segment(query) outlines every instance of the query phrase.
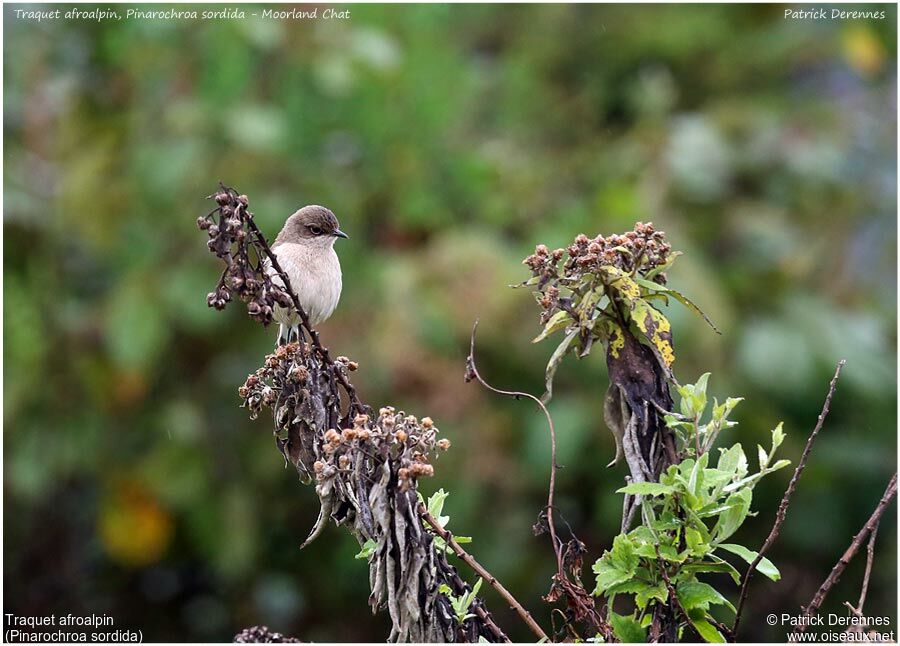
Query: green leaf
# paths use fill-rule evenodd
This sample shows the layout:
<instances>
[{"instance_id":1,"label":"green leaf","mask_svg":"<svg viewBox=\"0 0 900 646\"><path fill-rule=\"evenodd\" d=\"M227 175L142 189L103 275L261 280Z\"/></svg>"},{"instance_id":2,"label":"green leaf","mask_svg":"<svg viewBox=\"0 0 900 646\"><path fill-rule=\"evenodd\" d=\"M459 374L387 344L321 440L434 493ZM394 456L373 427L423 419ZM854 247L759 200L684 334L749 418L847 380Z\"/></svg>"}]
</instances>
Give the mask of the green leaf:
<instances>
[{"instance_id":1,"label":"green leaf","mask_svg":"<svg viewBox=\"0 0 900 646\"><path fill-rule=\"evenodd\" d=\"M721 334L721 332L704 312L681 292L658 284L640 277L635 277L634 280L640 286L653 292L669 294L690 310L704 319L707 323L717 334Z\"/></svg>"},{"instance_id":2,"label":"green leaf","mask_svg":"<svg viewBox=\"0 0 900 646\"><path fill-rule=\"evenodd\" d=\"M445 500L450 495L441 488L429 497L426 507L430 515L434 517L443 529L450 520L449 516L441 516Z\"/></svg>"},{"instance_id":3,"label":"green leaf","mask_svg":"<svg viewBox=\"0 0 900 646\"><path fill-rule=\"evenodd\" d=\"M703 556L709 551L710 547L704 540L703 536L698 530L687 526L685 529L685 542L692 555L697 556Z\"/></svg>"},{"instance_id":4,"label":"green leaf","mask_svg":"<svg viewBox=\"0 0 900 646\"><path fill-rule=\"evenodd\" d=\"M689 617L692 625L703 640L709 643L724 643L726 641L719 631L710 623L705 619L694 619Z\"/></svg>"},{"instance_id":5,"label":"green leaf","mask_svg":"<svg viewBox=\"0 0 900 646\"><path fill-rule=\"evenodd\" d=\"M734 554L742 558L749 564L758 556L758 552L749 549L739 544L720 543L717 547ZM757 565L755 569L774 581L780 580L781 576L777 567L767 558L763 557Z\"/></svg>"},{"instance_id":6,"label":"green leaf","mask_svg":"<svg viewBox=\"0 0 900 646\"><path fill-rule=\"evenodd\" d=\"M704 561L697 563L688 563L682 566L682 571L693 574L706 572L725 573L730 575L736 584L740 584L741 580L741 576L735 567L723 560L718 559L714 562Z\"/></svg>"},{"instance_id":7,"label":"green leaf","mask_svg":"<svg viewBox=\"0 0 900 646\"><path fill-rule=\"evenodd\" d=\"M639 564L639 559L634 553L634 545L631 539L626 535L620 535L614 538L612 550L610 552L612 563L621 570L633 575L635 570Z\"/></svg>"},{"instance_id":8,"label":"green leaf","mask_svg":"<svg viewBox=\"0 0 900 646\"><path fill-rule=\"evenodd\" d=\"M779 448L785 438L785 434L783 430L783 422L779 422L775 429L773 429L772 434L772 454L778 448Z\"/></svg>"},{"instance_id":9,"label":"green leaf","mask_svg":"<svg viewBox=\"0 0 900 646\"><path fill-rule=\"evenodd\" d=\"M716 421L724 421L729 415L736 405L741 402L745 398L734 398L728 397L724 403L720 405L716 403L713 410L713 419Z\"/></svg>"},{"instance_id":10,"label":"green leaf","mask_svg":"<svg viewBox=\"0 0 900 646\"><path fill-rule=\"evenodd\" d=\"M684 608L689 611L698 608L704 610L708 610L710 605L724 605L734 611L733 605L711 585L697 581L682 581L677 584L676 591L679 600Z\"/></svg>"},{"instance_id":11,"label":"green leaf","mask_svg":"<svg viewBox=\"0 0 900 646\"><path fill-rule=\"evenodd\" d=\"M534 276L520 283L514 284L509 284L508 287L515 289L522 288L522 287L534 285L539 283L541 279L541 276Z\"/></svg>"},{"instance_id":12,"label":"green leaf","mask_svg":"<svg viewBox=\"0 0 900 646\"><path fill-rule=\"evenodd\" d=\"M466 611L471 605L471 604L475 599L480 589L483 582L483 580L480 576L477 582L476 582L467 596Z\"/></svg>"},{"instance_id":13,"label":"green leaf","mask_svg":"<svg viewBox=\"0 0 900 646\"><path fill-rule=\"evenodd\" d=\"M720 449L721 453L718 461L717 468L722 471L731 474L733 479L739 479L744 477L748 471L748 466L747 459L740 443L737 443L728 449Z\"/></svg>"},{"instance_id":14,"label":"green leaf","mask_svg":"<svg viewBox=\"0 0 900 646\"><path fill-rule=\"evenodd\" d=\"M674 493L676 489L672 486L653 482L641 482L639 483L632 483L620 488L615 492L622 493L633 495L648 496L659 496Z\"/></svg>"},{"instance_id":15,"label":"green leaf","mask_svg":"<svg viewBox=\"0 0 900 646\"><path fill-rule=\"evenodd\" d=\"M632 579L639 564L639 559L632 541L628 536L621 534L615 537L612 549L604 553L601 558L596 561L591 568L596 575L596 585L593 595L609 594L609 590Z\"/></svg>"},{"instance_id":16,"label":"green leaf","mask_svg":"<svg viewBox=\"0 0 900 646\"><path fill-rule=\"evenodd\" d=\"M550 358L547 365L545 375L545 383L546 391L542 399L544 403L549 402L552 397L552 387L555 374L563 358L570 348L572 341L577 338L580 328L576 328L568 332L561 343L556 348Z\"/></svg>"},{"instance_id":17,"label":"green leaf","mask_svg":"<svg viewBox=\"0 0 900 646\"><path fill-rule=\"evenodd\" d=\"M620 594L635 594L644 590L647 586L646 582L635 579L631 579L622 583L612 586L604 591L604 594L608 597Z\"/></svg>"},{"instance_id":18,"label":"green leaf","mask_svg":"<svg viewBox=\"0 0 900 646\"><path fill-rule=\"evenodd\" d=\"M722 486L731 481L733 474L717 468L707 468L703 470L703 482L706 486L714 489L718 487Z\"/></svg>"},{"instance_id":19,"label":"green leaf","mask_svg":"<svg viewBox=\"0 0 900 646\"><path fill-rule=\"evenodd\" d=\"M759 467L761 471L764 470L768 463L769 457L767 451L760 445L758 445L758 455Z\"/></svg>"},{"instance_id":20,"label":"green leaf","mask_svg":"<svg viewBox=\"0 0 900 646\"><path fill-rule=\"evenodd\" d=\"M611 611L609 619L617 638L624 643L646 643L646 631L632 615L626 616L620 615Z\"/></svg>"},{"instance_id":21,"label":"green leaf","mask_svg":"<svg viewBox=\"0 0 900 646\"><path fill-rule=\"evenodd\" d=\"M622 570L613 565L608 553L595 562L592 569L596 575L596 586L592 593L595 597L603 594L607 594L618 585L626 583L632 579L632 574Z\"/></svg>"},{"instance_id":22,"label":"green leaf","mask_svg":"<svg viewBox=\"0 0 900 646\"><path fill-rule=\"evenodd\" d=\"M695 463L691 470L688 481L688 489L692 494L698 498L702 498L702 493L704 482L703 477L706 466L708 462L709 454L705 452Z\"/></svg>"},{"instance_id":23,"label":"green leaf","mask_svg":"<svg viewBox=\"0 0 900 646\"><path fill-rule=\"evenodd\" d=\"M659 556L664 560L675 563L683 563L687 558L687 554L679 552L675 547L671 545L664 544L658 546Z\"/></svg>"},{"instance_id":24,"label":"green leaf","mask_svg":"<svg viewBox=\"0 0 900 646\"><path fill-rule=\"evenodd\" d=\"M536 337L532 341L532 343L537 343L541 341L557 331L563 329L572 323L572 319L568 312L561 310L552 316L545 325L543 331Z\"/></svg>"},{"instance_id":25,"label":"green leaf","mask_svg":"<svg viewBox=\"0 0 900 646\"><path fill-rule=\"evenodd\" d=\"M785 467L791 464L791 461L786 459L776 461L776 463L767 469L767 473L770 473Z\"/></svg>"},{"instance_id":26,"label":"green leaf","mask_svg":"<svg viewBox=\"0 0 900 646\"><path fill-rule=\"evenodd\" d=\"M668 591L664 582L660 582L654 585L643 584L642 589L635 595L635 602L639 609L643 610L652 599L656 599L662 603L666 602L668 598Z\"/></svg>"},{"instance_id":27,"label":"green leaf","mask_svg":"<svg viewBox=\"0 0 900 646\"><path fill-rule=\"evenodd\" d=\"M374 552L377 547L377 543L374 539L369 539L364 542L361 548L360 552L353 557L356 559L368 559Z\"/></svg>"},{"instance_id":28,"label":"green leaf","mask_svg":"<svg viewBox=\"0 0 900 646\"><path fill-rule=\"evenodd\" d=\"M726 505L730 505L729 509L721 514L714 530L714 534L717 541L720 541L732 535L741 525L749 512L752 499L752 489L746 488L738 491L730 495L726 501Z\"/></svg>"},{"instance_id":29,"label":"green leaf","mask_svg":"<svg viewBox=\"0 0 900 646\"><path fill-rule=\"evenodd\" d=\"M707 397L706 393L708 381L711 373L706 372L699 378L694 386L694 390L693 395L695 399L695 410L698 415L702 415L705 409L707 402Z\"/></svg>"}]
</instances>

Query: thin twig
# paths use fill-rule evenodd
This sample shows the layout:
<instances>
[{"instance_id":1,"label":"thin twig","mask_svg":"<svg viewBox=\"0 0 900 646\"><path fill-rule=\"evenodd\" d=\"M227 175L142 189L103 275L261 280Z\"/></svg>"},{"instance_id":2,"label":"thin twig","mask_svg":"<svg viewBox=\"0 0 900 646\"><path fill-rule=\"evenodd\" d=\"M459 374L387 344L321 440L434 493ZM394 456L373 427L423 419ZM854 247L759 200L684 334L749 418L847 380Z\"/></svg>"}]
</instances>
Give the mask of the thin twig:
<instances>
[{"instance_id":1,"label":"thin twig","mask_svg":"<svg viewBox=\"0 0 900 646\"><path fill-rule=\"evenodd\" d=\"M862 614L864 605L866 599L874 557L874 546L876 539L879 525L876 523L872 530L867 546L867 558L863 581L860 595L856 609L857 614Z\"/></svg>"},{"instance_id":2,"label":"thin twig","mask_svg":"<svg viewBox=\"0 0 900 646\"><path fill-rule=\"evenodd\" d=\"M877 527L884 512L897 493L897 473L895 472L875 510L838 561L816 593L809 605L803 608L803 619L808 618L816 614L831 588L835 585L846 567L859 550L862 545ZM800 631L805 631L807 622L801 621Z\"/></svg>"},{"instance_id":3,"label":"thin twig","mask_svg":"<svg viewBox=\"0 0 900 646\"><path fill-rule=\"evenodd\" d=\"M859 599L857 607L846 601L844 603L853 616L860 618L864 617L863 611L870 579L874 558L874 546L880 521L872 529L867 545L867 556L865 570ZM847 632L862 633L865 625L861 622L850 627Z\"/></svg>"},{"instance_id":4,"label":"thin twig","mask_svg":"<svg viewBox=\"0 0 900 646\"><path fill-rule=\"evenodd\" d=\"M672 584L661 557L658 546L655 546L657 557L658 568L663 578L672 601L683 616L689 623L690 618L687 612L682 605Z\"/></svg>"},{"instance_id":5,"label":"thin twig","mask_svg":"<svg viewBox=\"0 0 900 646\"><path fill-rule=\"evenodd\" d=\"M549 640L549 638L540 626L535 621L530 614L503 585L455 541L450 533L441 526L437 521L427 510L425 506L420 503L418 507L418 512L422 519L431 526L437 535L441 537L457 556L473 569L481 578L489 583L510 605L519 615L526 624L539 639Z\"/></svg>"},{"instance_id":6,"label":"thin twig","mask_svg":"<svg viewBox=\"0 0 900 646\"><path fill-rule=\"evenodd\" d=\"M476 380L484 387L494 393L512 397L516 399L527 398L535 402L544 414L549 428L551 444L551 465L546 512L548 528L557 562L557 572L553 577L553 584L551 588L551 596L555 586L559 586L569 602L569 607L574 610L575 616L589 621L597 631L608 639L611 634L611 628L598 615L593 604L593 599L580 582L572 583L566 572L562 552L562 543L557 535L554 521L556 476L559 466L557 462L557 444L555 428L551 415L543 401L530 393L517 391L507 391L493 387L482 378L477 369L475 357L475 340L478 323L477 319L473 327L470 342L470 351L466 364L466 381Z\"/></svg>"},{"instance_id":7,"label":"thin twig","mask_svg":"<svg viewBox=\"0 0 900 646\"><path fill-rule=\"evenodd\" d=\"M485 609L481 603L474 603L473 601L472 610L485 625L490 630L494 633L494 635L505 643L511 643L510 639L503 631L493 620L489 612Z\"/></svg>"},{"instance_id":8,"label":"thin twig","mask_svg":"<svg viewBox=\"0 0 900 646\"><path fill-rule=\"evenodd\" d=\"M815 426L807 441L799 462L796 467L792 477L780 503L773 526L766 540L756 556L750 564L743 579L740 596L732 631L735 637L738 633L743 610L747 598L749 583L757 566L778 537L782 526L785 520L788 507L797 485L799 479L805 467L814 442L824 423L829 412L831 403L841 371L846 362L845 360L840 360L830 383L827 395Z\"/></svg>"},{"instance_id":9,"label":"thin twig","mask_svg":"<svg viewBox=\"0 0 900 646\"><path fill-rule=\"evenodd\" d=\"M466 380L476 379L482 386L495 393L519 399L523 397L530 399L538 405L546 418L550 433L551 445L551 464L547 508L547 517L549 530L557 562L557 570L560 575L564 577L564 569L561 548L561 543L557 537L553 518L556 476L558 468L557 459L557 446L555 429L552 418L546 406L538 397L526 392L504 390L493 387L482 378L477 369L475 359L475 340L478 323L477 319L473 327L470 342L470 352L467 358L467 367Z\"/></svg>"}]
</instances>

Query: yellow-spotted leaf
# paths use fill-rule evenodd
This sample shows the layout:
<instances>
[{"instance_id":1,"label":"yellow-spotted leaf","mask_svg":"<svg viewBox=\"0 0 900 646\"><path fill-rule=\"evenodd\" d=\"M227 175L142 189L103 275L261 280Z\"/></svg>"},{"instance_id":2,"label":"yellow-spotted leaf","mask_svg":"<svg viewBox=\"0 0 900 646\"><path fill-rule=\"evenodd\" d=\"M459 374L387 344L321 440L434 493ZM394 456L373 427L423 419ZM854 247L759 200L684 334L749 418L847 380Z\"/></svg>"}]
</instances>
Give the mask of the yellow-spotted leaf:
<instances>
[{"instance_id":1,"label":"yellow-spotted leaf","mask_svg":"<svg viewBox=\"0 0 900 646\"><path fill-rule=\"evenodd\" d=\"M599 322L596 328L602 338L606 338L608 353L615 359L619 359L620 355L620 350L625 346L625 339L624 334L620 326L614 320L604 317Z\"/></svg>"},{"instance_id":2,"label":"yellow-spotted leaf","mask_svg":"<svg viewBox=\"0 0 900 646\"><path fill-rule=\"evenodd\" d=\"M640 298L640 288L632 276L617 267L606 265L601 267L601 272L604 282L627 302L631 305L635 299Z\"/></svg>"},{"instance_id":3,"label":"yellow-spotted leaf","mask_svg":"<svg viewBox=\"0 0 900 646\"><path fill-rule=\"evenodd\" d=\"M581 324L584 325L590 322L595 316L594 312L597 305L605 294L605 288L601 285L586 294L582 299L578 306L578 310Z\"/></svg>"},{"instance_id":4,"label":"yellow-spotted leaf","mask_svg":"<svg viewBox=\"0 0 900 646\"><path fill-rule=\"evenodd\" d=\"M642 299L635 299L632 310L632 318L636 326L650 343L665 366L669 368L675 360L670 323L664 315Z\"/></svg>"}]
</instances>

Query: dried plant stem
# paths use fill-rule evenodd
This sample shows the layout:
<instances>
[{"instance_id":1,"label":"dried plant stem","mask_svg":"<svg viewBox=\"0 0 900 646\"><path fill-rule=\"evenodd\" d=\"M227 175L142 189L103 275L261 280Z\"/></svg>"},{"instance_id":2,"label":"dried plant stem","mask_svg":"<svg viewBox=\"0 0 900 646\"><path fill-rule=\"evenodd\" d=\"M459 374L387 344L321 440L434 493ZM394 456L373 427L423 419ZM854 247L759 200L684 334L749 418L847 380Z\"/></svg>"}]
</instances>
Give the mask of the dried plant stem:
<instances>
[{"instance_id":1,"label":"dried plant stem","mask_svg":"<svg viewBox=\"0 0 900 646\"><path fill-rule=\"evenodd\" d=\"M540 639L549 640L549 638L528 612L502 584L473 557L467 552L455 541L450 533L442 527L437 521L427 510L424 505L420 504L418 510L421 517L446 543L454 552L464 562L484 580L488 583L507 601L534 634Z\"/></svg>"},{"instance_id":2,"label":"dried plant stem","mask_svg":"<svg viewBox=\"0 0 900 646\"><path fill-rule=\"evenodd\" d=\"M477 369L475 357L475 340L478 323L477 319L473 327L470 342L470 351L466 364L466 381L476 380L484 387L494 393L512 397L516 399L526 398L534 401L544 414L548 425L551 443L551 464L546 512L547 525L557 564L557 571L554 576L550 594L545 599L552 599L558 590L566 596L569 609L577 619L589 621L595 630L609 640L612 635L612 628L600 618L595 609L592 596L586 591L580 581L572 582L566 574L562 543L557 535L554 521L556 477L559 466L557 462L557 441L554 423L546 406L542 400L529 393L517 391L507 391L493 387L482 378Z\"/></svg>"},{"instance_id":3,"label":"dried plant stem","mask_svg":"<svg viewBox=\"0 0 900 646\"><path fill-rule=\"evenodd\" d=\"M815 615L821 606L830 590L837 582L846 567L859 550L862 545L876 530L882 516L897 493L897 472L891 478L881 499L870 517L852 541L850 545L835 565L808 605L803 610L803 617L807 618ZM865 583L867 587L870 568L867 566ZM860 609L865 598L865 588L861 598ZM807 622L801 622L801 631L805 630Z\"/></svg>"},{"instance_id":4,"label":"dried plant stem","mask_svg":"<svg viewBox=\"0 0 900 646\"><path fill-rule=\"evenodd\" d=\"M805 467L813 445L817 436L820 431L829 412L831 403L841 371L847 361L841 360L837 365L833 376L821 411L818 417L816 425L808 438L799 462L796 467L778 508L773 526L766 540L756 556L749 566L744 577L734 623L731 631L734 637L738 634L743 610L748 595L749 583L757 566L778 537L782 526L785 520L788 507L797 485L799 479Z\"/></svg>"},{"instance_id":5,"label":"dried plant stem","mask_svg":"<svg viewBox=\"0 0 900 646\"><path fill-rule=\"evenodd\" d=\"M467 380L476 379L482 386L495 393L520 399L524 397L532 400L539 406L547 421L551 438L551 466L549 482L547 509L547 516L549 531L557 562L558 575L564 576L564 572L561 543L556 534L553 514L555 505L554 501L556 477L558 471L556 434L552 418L544 403L537 397L529 393L516 391L507 391L493 387L482 378L477 369L475 359L475 340L478 323L477 319L473 327L470 342L470 351L467 361Z\"/></svg>"}]
</instances>

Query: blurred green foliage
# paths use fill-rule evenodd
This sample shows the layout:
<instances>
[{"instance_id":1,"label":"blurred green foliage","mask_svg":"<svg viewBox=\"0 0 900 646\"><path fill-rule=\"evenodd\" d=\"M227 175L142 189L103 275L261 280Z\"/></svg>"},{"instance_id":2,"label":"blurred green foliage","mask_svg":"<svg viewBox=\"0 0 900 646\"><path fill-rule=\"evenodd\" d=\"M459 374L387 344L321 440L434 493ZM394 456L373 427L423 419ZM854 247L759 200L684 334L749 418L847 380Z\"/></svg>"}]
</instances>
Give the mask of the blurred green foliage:
<instances>
[{"instance_id":1,"label":"blurred green foliage","mask_svg":"<svg viewBox=\"0 0 900 646\"><path fill-rule=\"evenodd\" d=\"M677 304L669 308L678 357L673 370L686 383L711 370L716 394L745 397L733 438L751 446L784 419L784 457L796 460L818 413L835 362L847 358L844 377L772 558L783 572L781 583L756 578L742 637L781 641L784 633L760 620L768 612L793 612L809 598L877 502L896 463L896 7L882 4L886 20L786 21L783 6L474 6L351 6L351 20L24 21L4 6L4 587L7 613L106 612L153 640L225 640L244 626L261 623L309 641L381 640L388 620L367 613L368 577L353 540L339 528L302 553L297 548L317 515L316 499L281 462L265 421L249 422L235 389L273 346L275 331L259 329L237 305L217 314L204 301L220 271L193 222L219 178L247 193L261 228L273 237L288 214L306 202L331 206L352 238L338 243L346 281L341 306L321 332L331 349L361 362L355 380L365 400L432 416L454 445L422 490L448 489L455 530L474 537L472 552L541 618L553 565L549 545L530 531L547 493L549 439L541 416L526 403L495 398L462 380L471 323L480 317L479 368L495 384L539 393L550 346L529 344L539 330L537 309L528 294L505 287L528 277L520 262L539 242L560 247L576 235L628 231L636 220L653 221L685 254L669 281L693 297L724 332L720 338ZM561 367L551 408L560 436L559 509L597 558L618 531L624 467L604 470L615 449L601 419L606 367L599 355ZM891 510L879 536L867 615L896 615L896 514ZM752 547L762 544L790 469L759 485L752 517L735 538ZM863 563L853 563L823 609L843 613L842 600L856 601ZM488 588L483 591L499 622L520 640L529 635Z\"/></svg>"}]
</instances>

